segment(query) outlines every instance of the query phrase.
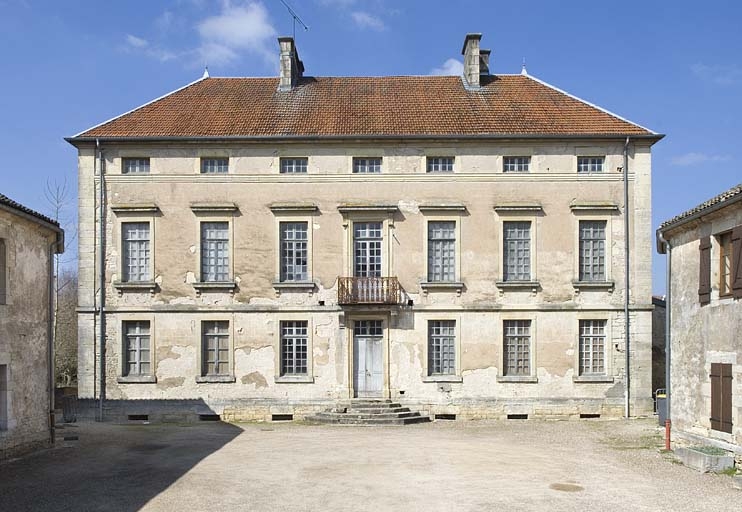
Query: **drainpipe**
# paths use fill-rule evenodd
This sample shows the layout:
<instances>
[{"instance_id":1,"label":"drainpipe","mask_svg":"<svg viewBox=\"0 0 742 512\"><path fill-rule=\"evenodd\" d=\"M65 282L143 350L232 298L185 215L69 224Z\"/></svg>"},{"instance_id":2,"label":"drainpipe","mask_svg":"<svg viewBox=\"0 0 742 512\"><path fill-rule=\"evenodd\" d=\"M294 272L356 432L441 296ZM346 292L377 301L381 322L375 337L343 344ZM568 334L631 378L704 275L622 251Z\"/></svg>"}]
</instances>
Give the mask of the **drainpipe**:
<instances>
[{"instance_id":1,"label":"drainpipe","mask_svg":"<svg viewBox=\"0 0 742 512\"><path fill-rule=\"evenodd\" d=\"M625 259L625 282L624 305L625 329L625 373L626 377L625 390L625 417L630 419L630 384L631 380L630 375L630 320L629 316L630 274L630 252L629 223L629 214L628 171L628 151L630 139L627 135L623 152L623 173L624 195L624 227Z\"/></svg>"},{"instance_id":2,"label":"drainpipe","mask_svg":"<svg viewBox=\"0 0 742 512\"><path fill-rule=\"evenodd\" d=\"M54 348L54 331L53 327L54 317L54 305L55 301L54 296L54 257L59 241L55 240L48 248L48 304L47 327L47 348L48 370L49 402L49 436L51 445L55 444L55 419L54 415L55 403L55 372L54 365L55 361Z\"/></svg>"},{"instance_id":3,"label":"drainpipe","mask_svg":"<svg viewBox=\"0 0 742 512\"><path fill-rule=\"evenodd\" d=\"M665 357L666 361L665 376L666 402L665 441L665 450L671 450L671 291L672 245L664 238L663 233L659 231L659 239L666 249L666 290L665 305L666 309L665 314Z\"/></svg>"},{"instance_id":4,"label":"drainpipe","mask_svg":"<svg viewBox=\"0 0 742 512\"><path fill-rule=\"evenodd\" d=\"M99 295L99 335L99 355L100 359L99 372L99 407L98 420L102 422L104 418L105 384L105 334L106 330L105 313L105 292L106 288L105 277L105 177L103 154L98 138L96 139L96 151L99 162L100 183L99 194Z\"/></svg>"}]
</instances>

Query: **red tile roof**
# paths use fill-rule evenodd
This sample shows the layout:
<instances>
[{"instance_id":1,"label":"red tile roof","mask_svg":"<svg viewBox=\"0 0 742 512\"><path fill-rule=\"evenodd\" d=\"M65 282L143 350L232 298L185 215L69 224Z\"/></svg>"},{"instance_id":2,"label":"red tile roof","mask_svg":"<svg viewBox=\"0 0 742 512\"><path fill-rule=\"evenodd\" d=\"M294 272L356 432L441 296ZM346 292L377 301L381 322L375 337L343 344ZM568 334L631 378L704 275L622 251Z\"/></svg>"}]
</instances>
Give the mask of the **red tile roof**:
<instances>
[{"instance_id":1,"label":"red tile roof","mask_svg":"<svg viewBox=\"0 0 742 512\"><path fill-rule=\"evenodd\" d=\"M342 77L303 77L295 88L287 92L277 92L278 78L205 78L71 138L72 143L77 138L238 137L393 136L416 136L599 135L629 135L658 136L653 132L525 75L483 76L483 86L477 90L466 90L460 77L442 76Z\"/></svg>"}]
</instances>

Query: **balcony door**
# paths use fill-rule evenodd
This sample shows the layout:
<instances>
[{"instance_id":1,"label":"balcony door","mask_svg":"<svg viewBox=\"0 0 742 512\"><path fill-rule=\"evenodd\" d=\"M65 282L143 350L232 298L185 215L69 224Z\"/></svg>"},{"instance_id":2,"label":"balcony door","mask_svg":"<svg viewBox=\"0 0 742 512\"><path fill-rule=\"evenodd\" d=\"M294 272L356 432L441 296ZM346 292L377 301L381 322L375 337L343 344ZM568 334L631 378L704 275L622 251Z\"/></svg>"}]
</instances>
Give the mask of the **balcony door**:
<instances>
[{"instance_id":1,"label":"balcony door","mask_svg":"<svg viewBox=\"0 0 742 512\"><path fill-rule=\"evenodd\" d=\"M358 222L353 224L353 239L354 277L367 278L377 278L382 276L382 222Z\"/></svg>"},{"instance_id":2,"label":"balcony door","mask_svg":"<svg viewBox=\"0 0 742 512\"><path fill-rule=\"evenodd\" d=\"M361 398L377 398L382 396L383 392L383 320L355 320L353 334L353 354L354 396Z\"/></svg>"}]
</instances>

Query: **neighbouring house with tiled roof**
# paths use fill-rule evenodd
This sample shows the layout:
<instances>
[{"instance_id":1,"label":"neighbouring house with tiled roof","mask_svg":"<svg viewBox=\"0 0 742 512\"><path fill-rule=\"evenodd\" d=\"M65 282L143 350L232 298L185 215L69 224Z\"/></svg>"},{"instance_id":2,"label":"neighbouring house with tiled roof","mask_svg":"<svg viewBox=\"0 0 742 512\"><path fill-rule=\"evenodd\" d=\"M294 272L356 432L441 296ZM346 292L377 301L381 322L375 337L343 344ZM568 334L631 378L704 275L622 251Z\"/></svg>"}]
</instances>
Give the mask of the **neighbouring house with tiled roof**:
<instances>
[{"instance_id":1,"label":"neighbouring house with tiled roof","mask_svg":"<svg viewBox=\"0 0 742 512\"><path fill-rule=\"evenodd\" d=\"M496 75L489 72L489 51L480 49L480 34L469 34L464 41L464 76L307 77L292 38L280 38L280 76L276 78L213 78L209 76L67 139L78 150L80 194L79 397L105 400L101 411L112 416L217 415L227 419L315 418L330 421L418 421L415 411L434 418L596 417L651 412L651 148L662 136L526 74ZM382 400L381 404L349 418L348 413L365 405L353 399ZM628 281L624 267L629 248L631 255Z\"/></svg>"},{"instance_id":2,"label":"neighbouring house with tiled roof","mask_svg":"<svg viewBox=\"0 0 742 512\"><path fill-rule=\"evenodd\" d=\"M0 193L0 460L49 444L53 439L53 396L52 333L53 309L52 296L54 256L64 250L64 233L57 222L16 202Z\"/></svg>"},{"instance_id":3,"label":"neighbouring house with tiled roof","mask_svg":"<svg viewBox=\"0 0 742 512\"><path fill-rule=\"evenodd\" d=\"M742 308L742 183L661 224L657 231L658 252L666 255L669 269L667 287L667 313L670 319L670 355L669 416L675 436L694 443L702 442L735 451L742 457Z\"/></svg>"}]
</instances>

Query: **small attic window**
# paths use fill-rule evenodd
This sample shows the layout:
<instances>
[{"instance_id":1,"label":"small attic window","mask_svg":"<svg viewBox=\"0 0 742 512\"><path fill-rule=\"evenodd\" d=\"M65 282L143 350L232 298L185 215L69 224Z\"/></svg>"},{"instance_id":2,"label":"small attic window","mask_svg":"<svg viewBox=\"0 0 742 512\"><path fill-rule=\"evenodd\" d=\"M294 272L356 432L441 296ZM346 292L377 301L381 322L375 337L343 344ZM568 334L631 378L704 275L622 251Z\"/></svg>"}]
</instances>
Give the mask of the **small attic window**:
<instances>
[{"instance_id":1,"label":"small attic window","mask_svg":"<svg viewBox=\"0 0 742 512\"><path fill-rule=\"evenodd\" d=\"M143 174L150 173L150 158L122 158L122 174Z\"/></svg>"},{"instance_id":2,"label":"small attic window","mask_svg":"<svg viewBox=\"0 0 742 512\"><path fill-rule=\"evenodd\" d=\"M577 173L587 173L604 172L605 164L605 156L581 156L577 158Z\"/></svg>"},{"instance_id":3,"label":"small attic window","mask_svg":"<svg viewBox=\"0 0 742 512\"><path fill-rule=\"evenodd\" d=\"M428 173L443 172L454 172L454 157L428 157L426 169Z\"/></svg>"}]
</instances>

